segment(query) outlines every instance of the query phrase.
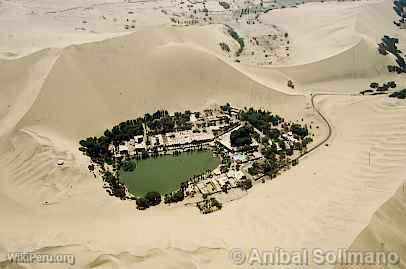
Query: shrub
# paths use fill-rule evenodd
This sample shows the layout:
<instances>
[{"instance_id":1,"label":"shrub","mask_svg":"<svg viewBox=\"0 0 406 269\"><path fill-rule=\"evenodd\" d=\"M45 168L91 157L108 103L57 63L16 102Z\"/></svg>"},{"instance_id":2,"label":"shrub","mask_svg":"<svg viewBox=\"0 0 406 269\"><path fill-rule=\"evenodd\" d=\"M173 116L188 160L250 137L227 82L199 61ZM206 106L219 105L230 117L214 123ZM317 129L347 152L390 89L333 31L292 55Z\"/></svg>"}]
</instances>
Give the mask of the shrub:
<instances>
[{"instance_id":1,"label":"shrub","mask_svg":"<svg viewBox=\"0 0 406 269\"><path fill-rule=\"evenodd\" d=\"M230 8L230 4L226 3L228 2L220 1L219 4L225 9L229 9Z\"/></svg>"},{"instance_id":2,"label":"shrub","mask_svg":"<svg viewBox=\"0 0 406 269\"><path fill-rule=\"evenodd\" d=\"M170 194L165 195L164 202L166 204L170 203L179 202L183 200L184 200L184 194L182 190L179 190L175 192Z\"/></svg>"},{"instance_id":3,"label":"shrub","mask_svg":"<svg viewBox=\"0 0 406 269\"><path fill-rule=\"evenodd\" d=\"M143 210L148 208L149 206L147 200L143 197L139 197L141 198L137 198L136 201L137 209Z\"/></svg>"},{"instance_id":4,"label":"shrub","mask_svg":"<svg viewBox=\"0 0 406 269\"><path fill-rule=\"evenodd\" d=\"M227 30L231 37L239 43L240 47L238 51L236 52L236 56L239 57L243 50L245 45L244 42L243 38L239 36L239 34L232 28L228 26L228 30Z\"/></svg>"},{"instance_id":5,"label":"shrub","mask_svg":"<svg viewBox=\"0 0 406 269\"><path fill-rule=\"evenodd\" d=\"M389 95L389 97L401 99L406 99L406 89L403 89L403 90L396 92L393 93Z\"/></svg>"},{"instance_id":6,"label":"shrub","mask_svg":"<svg viewBox=\"0 0 406 269\"><path fill-rule=\"evenodd\" d=\"M371 88L375 89L379 87L379 84L375 82L373 82L370 84L370 88Z\"/></svg>"},{"instance_id":7,"label":"shrub","mask_svg":"<svg viewBox=\"0 0 406 269\"><path fill-rule=\"evenodd\" d=\"M149 206L153 206L158 205L161 201L161 197L160 193L155 191L152 191L145 194L144 198Z\"/></svg>"},{"instance_id":8,"label":"shrub","mask_svg":"<svg viewBox=\"0 0 406 269\"><path fill-rule=\"evenodd\" d=\"M124 161L122 165L123 170L127 172L131 172L135 170L136 166L135 162L131 161Z\"/></svg>"},{"instance_id":9,"label":"shrub","mask_svg":"<svg viewBox=\"0 0 406 269\"><path fill-rule=\"evenodd\" d=\"M220 46L223 51L230 52L230 50L229 46L225 43L222 42L219 44Z\"/></svg>"}]
</instances>

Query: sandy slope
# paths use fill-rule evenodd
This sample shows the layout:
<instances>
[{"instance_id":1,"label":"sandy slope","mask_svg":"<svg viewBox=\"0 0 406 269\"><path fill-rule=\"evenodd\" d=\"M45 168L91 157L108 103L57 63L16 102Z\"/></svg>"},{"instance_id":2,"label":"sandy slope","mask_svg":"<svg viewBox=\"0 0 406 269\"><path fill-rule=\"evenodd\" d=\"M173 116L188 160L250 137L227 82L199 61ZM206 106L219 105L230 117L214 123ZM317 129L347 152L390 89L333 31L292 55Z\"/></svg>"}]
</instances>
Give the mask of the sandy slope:
<instances>
[{"instance_id":1,"label":"sandy slope","mask_svg":"<svg viewBox=\"0 0 406 269\"><path fill-rule=\"evenodd\" d=\"M52 1L44 0L38 1L23 0L19 1L0 1L0 23L2 27L0 29L0 58L12 59L28 55L32 53L45 48L54 47L62 48L73 44L80 44L86 42L92 42L106 39L129 33L124 27L127 18L133 20L134 15L128 14L129 11L139 9L138 5L129 4L119 0L104 1L100 0L82 1L78 0L72 1ZM162 24L162 18L159 17L159 11L145 11L143 15L137 16L137 20L146 20L139 17L147 16L155 16L155 24ZM167 17L163 19L167 23Z\"/></svg>"},{"instance_id":2,"label":"sandy slope","mask_svg":"<svg viewBox=\"0 0 406 269\"><path fill-rule=\"evenodd\" d=\"M181 110L187 108L201 109L215 102L223 103L230 99L237 105L255 103L266 104L265 99L271 99L274 105L282 108L287 106L286 95L270 90L247 78L207 51L210 47L203 49L204 44L211 44L214 50L219 51L217 27L185 29L169 28L151 28L132 35L102 42L70 47L63 50L48 76L35 102L18 125L17 129L33 125L46 126L68 137L80 138L102 132L114 122L121 121L165 106L171 110ZM55 103L55 98L64 101ZM303 97L294 97L293 99L303 99ZM220 38L227 38L223 33ZM188 100L185 104L180 100ZM195 34L200 32L200 38Z\"/></svg>"},{"instance_id":3,"label":"sandy slope","mask_svg":"<svg viewBox=\"0 0 406 269\"><path fill-rule=\"evenodd\" d=\"M394 78L383 70L391 59L376 55L374 43L379 36L373 29L393 31L392 26L382 26L380 20L372 20L368 14L383 14L385 20L391 20L390 2L379 2L368 4L361 2L336 7L336 3L307 5L302 8L279 11L294 15L297 20L286 26L297 44L297 65L260 69L233 64L220 56L219 42L228 38L219 26L181 28L159 27L148 28L128 36L56 50L46 50L17 60L0 62L0 80L4 86L0 92L1 155L0 160L0 256L11 250L34 250L46 253L75 253L77 268L232 268L227 250L234 247L246 249L256 247L267 251L279 246L287 249L316 248L330 250L349 246L370 220L376 209L389 199L404 180L406 153L406 102L385 97L335 96L319 96L315 102L334 128L328 147L322 147L304 159L299 165L271 182L254 187L243 199L225 205L222 211L206 216L201 215L197 209L180 205L170 207L162 206L143 212L136 210L133 202L123 202L105 195L101 180L90 175L87 170L87 159L79 153L77 142L82 137L99 134L115 123L161 107L173 110L203 108L211 104L229 101L237 105L252 105L268 108L291 119L302 118L320 121L312 110L308 97L286 95L285 79L292 78L299 84L296 94L302 93L302 89L326 92L342 88L355 93L367 81ZM397 206L388 201L380 212L388 212L387 224L379 225L376 216L354 243L355 248L367 249L376 245L375 234L405 256L402 237L393 238L392 233L385 233L385 227L396 227L395 221L404 224L391 210ZM318 37L323 40L311 59L304 54L308 43ZM73 268L69 265L53 265L31 264L23 268ZM317 27L317 17L308 14L320 13L333 16L332 20L322 17L323 27ZM315 26L305 33L303 19ZM0 262L0 268L16 268L7 262ZM56 160L65 159L64 167L56 167ZM347 89L353 80L358 83L355 88ZM325 134L324 126L319 122L321 135ZM342 39L341 43L334 42L334 37ZM315 268L332 268L327 265Z\"/></svg>"},{"instance_id":4,"label":"sandy slope","mask_svg":"<svg viewBox=\"0 0 406 269\"><path fill-rule=\"evenodd\" d=\"M390 80L395 80L405 84L405 78L389 76L385 67L395 61L390 57L383 57L376 53L376 45L385 34L402 39L406 38L405 32L398 29L392 23L395 17L391 4L386 1L361 1L356 3L346 2L310 3L295 9L284 9L271 11L260 17L265 23L280 25L290 34L292 53L292 60L290 66L274 66L266 68L244 67L264 84L270 86L275 85L274 79L276 71L282 76L292 79L299 89L327 92L350 92L355 93L365 89L371 81L384 82ZM400 42L399 49L405 52L406 44Z\"/></svg>"},{"instance_id":5,"label":"sandy slope","mask_svg":"<svg viewBox=\"0 0 406 269\"><path fill-rule=\"evenodd\" d=\"M394 196L385 202L373 216L367 227L357 237L351 247L352 250L361 251L369 250L382 251L384 250L389 251L394 251L398 253L405 253L405 247L404 243L406 240L404 230L404 224L406 221L405 206L406 208L406 183L404 183L397 191ZM397 266L377 266L374 268L405 268L406 266L403 259L403 263ZM346 264L341 266L337 266L337 268L363 268L362 266L356 265L347 266Z\"/></svg>"},{"instance_id":6,"label":"sandy slope","mask_svg":"<svg viewBox=\"0 0 406 269\"><path fill-rule=\"evenodd\" d=\"M269 106L271 101L275 108L286 116L298 118L305 106L304 96L290 97L278 92L270 90L244 76L221 60L215 57L213 52L209 52L210 46L217 48L218 38L226 38L218 26L183 30L179 28L149 29L127 37L79 46L73 46L63 50L57 54L53 51L43 51L44 59L52 56L53 61L48 63L50 70L36 64L36 54L17 61L4 61L3 68L8 72L25 67L38 72L48 70L45 79L40 79L40 88L31 89L34 79L28 88L23 83L18 89L10 82L4 93L13 92L16 96L9 99L13 106L19 106L18 112L11 109L2 120L5 126L14 132L10 139L11 143L5 138L3 143L4 151L11 153L6 155L3 172L10 181L31 182L37 187L31 192L22 194L26 203L58 200L65 193L64 189L72 186L71 177L75 178L78 173L82 176L90 177L86 170L88 161L77 150L79 140L89 136L100 134L115 123L142 115L146 112L162 108L171 110L202 109L214 104L229 102L242 106L255 103L261 106ZM67 166L62 170L54 165L60 157L67 160ZM206 36L210 36L213 40L196 35L198 31ZM290 105L295 105L295 110L288 109ZM57 195L53 192L56 187Z\"/></svg>"},{"instance_id":7,"label":"sandy slope","mask_svg":"<svg viewBox=\"0 0 406 269\"><path fill-rule=\"evenodd\" d=\"M358 233L368 222L375 209L387 199L399 185L404 174L405 148L405 104L384 98L329 97L320 99L318 103L334 125L334 134L328 148L319 150L302 162L300 167L294 168L273 182L256 187L244 199L226 205L220 213L202 217L195 209L181 207L152 209L145 212L136 211L132 203L123 203L100 197L97 191L91 195L89 189L78 191L71 197L48 206L23 205L30 208L29 216L5 211L4 229L1 234L2 242L8 242L3 248L38 249L47 246L67 246L61 249L57 248L53 252L73 252L78 254L78 268L93 268L94 260L104 260L106 268L111 268L115 263L118 269L136 265L140 268L152 268L164 261L188 268L227 268L231 266L228 260L227 249L234 247L249 248L253 246L263 249L272 249L277 246L292 249L300 247L320 247L328 250L348 246ZM29 217L31 229L23 224ZM365 120L364 114L370 115L369 119ZM369 165L369 151L372 157ZM83 246L69 246L76 243Z\"/></svg>"}]
</instances>

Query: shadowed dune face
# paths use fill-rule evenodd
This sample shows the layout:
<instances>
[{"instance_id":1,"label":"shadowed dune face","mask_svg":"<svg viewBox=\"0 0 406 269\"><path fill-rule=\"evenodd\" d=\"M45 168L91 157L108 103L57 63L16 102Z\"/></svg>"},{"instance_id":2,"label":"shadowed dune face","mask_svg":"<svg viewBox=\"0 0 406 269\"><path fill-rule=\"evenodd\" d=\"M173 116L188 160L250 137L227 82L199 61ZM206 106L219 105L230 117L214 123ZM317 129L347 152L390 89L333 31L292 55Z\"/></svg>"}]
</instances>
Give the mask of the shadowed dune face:
<instances>
[{"instance_id":1,"label":"shadowed dune face","mask_svg":"<svg viewBox=\"0 0 406 269\"><path fill-rule=\"evenodd\" d=\"M26 57L13 61L0 60L0 80L2 83L0 94L0 126L1 124L0 137L1 137L13 130L13 129L18 122L31 107L40 91L41 91L42 85L58 56L58 52L54 50L45 50Z\"/></svg>"},{"instance_id":2,"label":"shadowed dune face","mask_svg":"<svg viewBox=\"0 0 406 269\"><path fill-rule=\"evenodd\" d=\"M279 72L282 76L293 80L298 89L303 89L321 92L348 92L357 93L366 88L371 81L381 81L396 80L401 84L405 82L403 76L395 76L387 71L387 66L395 64L395 58L388 56L382 56L377 51L377 43L381 42L381 38L385 35L396 37L402 40L406 40L406 34L393 24L395 16L391 2L385 1L334 2L316 3L300 6L295 9L283 9L271 11L261 16L262 21L270 25L274 24L283 28L289 35L292 59L289 65L273 66L266 68L244 67L250 74L254 74L267 85L275 85L276 77L273 72ZM399 47L403 52L406 44L401 41Z\"/></svg>"},{"instance_id":3,"label":"shadowed dune face","mask_svg":"<svg viewBox=\"0 0 406 269\"><path fill-rule=\"evenodd\" d=\"M406 263L404 259L406 237L404 231L404 226L406 222L406 181L403 184L392 197L388 200L375 212L366 228L360 233L351 245L349 249L356 251L380 251L395 252L399 254L401 258L399 264L395 265L379 265L380 268L406 268ZM338 269L357 269L366 268L366 266L356 265L340 265L333 268ZM378 268L378 267L369 266L368 268Z\"/></svg>"},{"instance_id":4,"label":"shadowed dune face","mask_svg":"<svg viewBox=\"0 0 406 269\"><path fill-rule=\"evenodd\" d=\"M350 48L360 41L360 35L353 30L356 23L359 12L363 9L363 3L339 3L335 2L324 3L324 6L319 3L309 4L293 9L279 9L271 11L261 16L265 23L278 25L288 32L291 41L292 51L291 64L304 64L322 60Z\"/></svg>"},{"instance_id":5,"label":"shadowed dune face","mask_svg":"<svg viewBox=\"0 0 406 269\"><path fill-rule=\"evenodd\" d=\"M27 126L44 126L60 131L63 135L78 138L97 134L102 132L114 122L125 120L159 108L165 108L170 110L197 109L205 107L213 103L231 102L237 105L257 104L261 106L273 105L275 109L287 106L287 96L264 87L243 75L207 51L199 48L197 41L187 40L187 30L175 29L155 30L140 32L130 36L102 42L71 47L64 50L50 71L34 104L19 124L17 129ZM294 97L289 100L296 100L300 101L301 97Z\"/></svg>"},{"instance_id":6,"label":"shadowed dune face","mask_svg":"<svg viewBox=\"0 0 406 269\"><path fill-rule=\"evenodd\" d=\"M274 10L261 16L265 23L278 25L282 27L287 31L292 42L292 64L299 65L319 61L341 53L352 48L363 39L375 46L384 35L388 35L397 37L406 35L394 25L393 21L396 17L393 7L390 1L359 1L355 3L350 1L344 2L339 2L333 1L326 3L316 3L300 6L295 9L284 9Z\"/></svg>"},{"instance_id":7,"label":"shadowed dune face","mask_svg":"<svg viewBox=\"0 0 406 269\"><path fill-rule=\"evenodd\" d=\"M277 69L305 85L318 82L355 79L364 78L367 84L367 79L373 79L382 75L387 74L387 65L393 64L393 59L387 57L383 57L377 53L376 44L361 39L359 42L349 49L325 59L316 62L303 65L283 67Z\"/></svg>"}]
</instances>

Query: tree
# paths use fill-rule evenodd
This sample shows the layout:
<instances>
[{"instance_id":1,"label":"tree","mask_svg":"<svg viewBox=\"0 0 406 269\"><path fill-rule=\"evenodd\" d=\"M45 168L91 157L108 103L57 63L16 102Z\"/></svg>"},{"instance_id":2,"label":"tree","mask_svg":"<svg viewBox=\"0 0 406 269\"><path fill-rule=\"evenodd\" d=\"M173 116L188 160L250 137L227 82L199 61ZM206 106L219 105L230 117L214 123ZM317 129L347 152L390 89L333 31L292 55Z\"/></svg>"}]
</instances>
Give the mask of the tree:
<instances>
[{"instance_id":1,"label":"tree","mask_svg":"<svg viewBox=\"0 0 406 269\"><path fill-rule=\"evenodd\" d=\"M252 143L252 140L250 132L251 132L249 128L245 127L242 127L238 129L233 131L232 131L230 136L231 146L235 147L239 147L249 145Z\"/></svg>"},{"instance_id":2,"label":"tree","mask_svg":"<svg viewBox=\"0 0 406 269\"><path fill-rule=\"evenodd\" d=\"M131 161L124 161L122 165L123 170L127 172L131 172L135 170L136 166L135 162Z\"/></svg>"},{"instance_id":3,"label":"tree","mask_svg":"<svg viewBox=\"0 0 406 269\"><path fill-rule=\"evenodd\" d=\"M291 128L292 133L297 135L301 137L302 138L306 137L308 134L308 130L306 126L304 127L303 127L299 124L293 124L292 123Z\"/></svg>"},{"instance_id":4,"label":"tree","mask_svg":"<svg viewBox=\"0 0 406 269\"><path fill-rule=\"evenodd\" d=\"M239 43L240 47L236 53L236 56L239 57L243 50L245 45L244 40L242 37L240 37L238 33L232 28L228 26L228 28L227 30L230 36Z\"/></svg>"},{"instance_id":5,"label":"tree","mask_svg":"<svg viewBox=\"0 0 406 269\"><path fill-rule=\"evenodd\" d=\"M144 210L148 208L149 206L147 201L144 197L140 197L136 199L136 201L137 209Z\"/></svg>"},{"instance_id":6,"label":"tree","mask_svg":"<svg viewBox=\"0 0 406 269\"><path fill-rule=\"evenodd\" d=\"M406 89L403 89L403 90L396 92L393 93L389 95L389 97L401 99L406 99Z\"/></svg>"},{"instance_id":7,"label":"tree","mask_svg":"<svg viewBox=\"0 0 406 269\"><path fill-rule=\"evenodd\" d=\"M261 138L261 143L264 145L268 145L269 143L269 137L267 136L265 136Z\"/></svg>"},{"instance_id":8,"label":"tree","mask_svg":"<svg viewBox=\"0 0 406 269\"><path fill-rule=\"evenodd\" d=\"M241 180L237 183L238 187L239 187L243 190L247 190L251 188L252 186L252 181L250 179L246 179L246 178Z\"/></svg>"},{"instance_id":9,"label":"tree","mask_svg":"<svg viewBox=\"0 0 406 269\"><path fill-rule=\"evenodd\" d=\"M229 9L230 8L230 4L226 3L228 2L220 1L219 4L220 5L225 9Z\"/></svg>"},{"instance_id":10,"label":"tree","mask_svg":"<svg viewBox=\"0 0 406 269\"><path fill-rule=\"evenodd\" d=\"M375 89L379 87L379 84L375 82L373 82L370 84L370 88L371 88Z\"/></svg>"},{"instance_id":11,"label":"tree","mask_svg":"<svg viewBox=\"0 0 406 269\"><path fill-rule=\"evenodd\" d=\"M228 52L230 52L230 48L226 43L222 42L219 43L221 44L219 44L222 50Z\"/></svg>"},{"instance_id":12,"label":"tree","mask_svg":"<svg viewBox=\"0 0 406 269\"><path fill-rule=\"evenodd\" d=\"M270 128L266 133L270 138L274 139L278 139L280 135L280 133L279 129L274 128Z\"/></svg>"},{"instance_id":13,"label":"tree","mask_svg":"<svg viewBox=\"0 0 406 269\"><path fill-rule=\"evenodd\" d=\"M161 195L160 193L155 191L152 191L145 194L144 198L149 206L154 206L160 204L161 200Z\"/></svg>"}]
</instances>

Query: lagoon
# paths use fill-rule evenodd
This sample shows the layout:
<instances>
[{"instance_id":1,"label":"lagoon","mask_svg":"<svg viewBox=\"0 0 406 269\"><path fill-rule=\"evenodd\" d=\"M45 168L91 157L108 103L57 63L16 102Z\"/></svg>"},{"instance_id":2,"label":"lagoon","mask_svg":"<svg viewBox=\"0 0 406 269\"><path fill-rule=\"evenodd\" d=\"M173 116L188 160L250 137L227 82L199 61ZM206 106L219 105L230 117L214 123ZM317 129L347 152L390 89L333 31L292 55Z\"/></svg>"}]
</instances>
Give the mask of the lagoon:
<instances>
[{"instance_id":1,"label":"lagoon","mask_svg":"<svg viewBox=\"0 0 406 269\"><path fill-rule=\"evenodd\" d=\"M160 156L155 158L133 161L136 162L136 167L134 171L128 172L121 170L120 173L120 181L126 185L130 193L139 196L151 191L157 191L164 194L177 190L182 182L185 181L194 175L198 175L201 174L209 169L212 170L218 166L220 162L219 158L213 157L212 151L196 151L192 152L186 152L176 156L168 155Z\"/></svg>"}]
</instances>

